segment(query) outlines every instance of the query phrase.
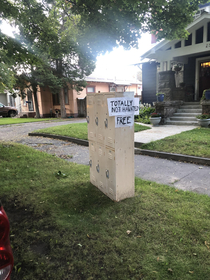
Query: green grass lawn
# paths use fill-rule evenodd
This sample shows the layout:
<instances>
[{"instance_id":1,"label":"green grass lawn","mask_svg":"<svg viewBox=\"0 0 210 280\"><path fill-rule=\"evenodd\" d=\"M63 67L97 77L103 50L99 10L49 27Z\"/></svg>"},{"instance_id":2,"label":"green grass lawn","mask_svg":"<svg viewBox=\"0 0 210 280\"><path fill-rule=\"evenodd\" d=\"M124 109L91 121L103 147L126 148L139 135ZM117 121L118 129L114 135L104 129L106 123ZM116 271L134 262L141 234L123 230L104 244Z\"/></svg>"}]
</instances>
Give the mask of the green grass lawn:
<instances>
[{"instance_id":1,"label":"green grass lawn","mask_svg":"<svg viewBox=\"0 0 210 280\"><path fill-rule=\"evenodd\" d=\"M36 131L36 132L54 134L59 135L72 137L80 139L87 140L88 138L88 132L87 123L73 123L75 124L71 124L54 127L37 130ZM145 130L150 129L150 127L137 124L134 123L134 132L137 132Z\"/></svg>"},{"instance_id":2,"label":"green grass lawn","mask_svg":"<svg viewBox=\"0 0 210 280\"><path fill-rule=\"evenodd\" d=\"M15 261L14 267L11 279L16 280L71 279L76 280L106 279L118 280L139 279L150 280L154 279L165 280L177 279L182 280L205 280L210 278L210 197L178 190L174 188L147 181L136 179L135 185L136 189L135 197L117 203L113 202L95 187L89 183L89 166L73 164L58 158L22 145L0 143L0 176L1 180L0 193L1 199L9 217L11 226L11 240ZM63 177L57 174L66 174Z\"/></svg>"},{"instance_id":3,"label":"green grass lawn","mask_svg":"<svg viewBox=\"0 0 210 280\"><path fill-rule=\"evenodd\" d=\"M179 134L167 137L161 140L154 141L147 144L142 145L141 148L144 149L154 150L158 151L162 151L171 153L175 153L188 155L202 157L210 158L210 129L208 128L197 128L189 131L183 132Z\"/></svg>"},{"instance_id":4,"label":"green grass lawn","mask_svg":"<svg viewBox=\"0 0 210 280\"><path fill-rule=\"evenodd\" d=\"M63 119L49 118L37 118L39 119L33 118L0 118L0 125L2 125L16 124L23 123L35 122L48 121L63 121Z\"/></svg>"}]
</instances>

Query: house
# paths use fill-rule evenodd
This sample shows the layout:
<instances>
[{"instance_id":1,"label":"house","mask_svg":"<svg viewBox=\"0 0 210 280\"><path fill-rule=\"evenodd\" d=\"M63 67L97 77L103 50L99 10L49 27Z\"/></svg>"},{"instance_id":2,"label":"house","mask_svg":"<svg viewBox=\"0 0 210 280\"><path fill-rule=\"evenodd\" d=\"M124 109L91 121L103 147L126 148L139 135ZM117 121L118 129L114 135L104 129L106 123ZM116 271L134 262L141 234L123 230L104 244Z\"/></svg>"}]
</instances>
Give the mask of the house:
<instances>
[{"instance_id":1,"label":"house","mask_svg":"<svg viewBox=\"0 0 210 280\"><path fill-rule=\"evenodd\" d=\"M135 96L141 97L141 82L136 80L134 81L117 80L114 78L98 78L90 76L86 78L87 86L80 93L75 90L67 87L64 90L64 94L66 113L68 118L69 117L86 116L86 97L88 93L96 92L127 91L133 91ZM59 94L52 94L49 88L45 87L46 88L40 87L37 93L38 104L41 117L50 117L56 115L56 112L60 112ZM25 89L26 97L22 101L22 110L21 114L30 117L35 117L35 110L34 99L32 93L29 89Z\"/></svg>"},{"instance_id":2,"label":"house","mask_svg":"<svg viewBox=\"0 0 210 280\"><path fill-rule=\"evenodd\" d=\"M210 3L199 6L199 11L196 15L193 22L186 28L189 33L188 39L172 40L173 41L163 40L157 44L151 49L142 55L142 62L147 58L147 62L142 63L142 98L143 103L151 103L157 100L156 95L157 92L164 92L166 100L174 101L178 100L185 101L198 101L202 98L203 90L210 88Z\"/></svg>"},{"instance_id":3,"label":"house","mask_svg":"<svg viewBox=\"0 0 210 280\"><path fill-rule=\"evenodd\" d=\"M9 92L4 92L6 93L0 93L0 102L7 106L9 106L17 108L17 109L20 114L21 110L21 99L18 95L15 99L12 95L11 96Z\"/></svg>"}]
</instances>

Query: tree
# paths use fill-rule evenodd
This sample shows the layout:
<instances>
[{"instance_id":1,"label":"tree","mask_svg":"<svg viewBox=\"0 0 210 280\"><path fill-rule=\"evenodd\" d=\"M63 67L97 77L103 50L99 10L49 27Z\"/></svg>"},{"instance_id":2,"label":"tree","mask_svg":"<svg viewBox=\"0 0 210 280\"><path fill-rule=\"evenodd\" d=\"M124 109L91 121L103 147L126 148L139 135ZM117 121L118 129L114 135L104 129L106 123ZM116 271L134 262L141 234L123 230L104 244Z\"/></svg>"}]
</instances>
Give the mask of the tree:
<instances>
[{"instance_id":1,"label":"tree","mask_svg":"<svg viewBox=\"0 0 210 280\"><path fill-rule=\"evenodd\" d=\"M93 71L95 59L99 53L103 53L111 50L117 46L122 45L127 49L138 46L138 40L143 32L157 32L157 39L168 38L168 39L185 37L187 33L184 28L193 20L193 15L198 8L198 4L205 3L207 0L158 0L154 1L146 0L137 1L131 0L65 0L44 0L40 1L36 0L16 0L13 5L7 0L3 0L0 13L0 18L9 19L19 27L19 34L15 34L19 45L10 39L3 45L4 51L12 45L13 47L5 54L14 59L17 70L17 65L28 65L34 78L33 80L34 88L33 93L35 98L36 92L35 88L40 84L47 85L53 90L59 90L61 105L61 114L63 118L66 115L63 95L63 89L67 84L74 88L80 89L85 85L84 78ZM0 40L6 41L0 32ZM48 78L40 79L40 74Z\"/></svg>"},{"instance_id":2,"label":"tree","mask_svg":"<svg viewBox=\"0 0 210 280\"><path fill-rule=\"evenodd\" d=\"M169 39L182 38L188 34L185 28L189 23L193 21L193 16L198 9L198 5L210 1L204 0L143 0L139 1L133 0L122 0L118 1L114 0L67 0L71 5L71 9L74 14L78 14L81 18L80 23L80 27L83 32L84 41L89 43L94 52L110 50L114 46L119 44L124 46L126 48L138 46L138 40L142 32L156 33L158 30L157 37L158 41L163 38Z\"/></svg>"},{"instance_id":3,"label":"tree","mask_svg":"<svg viewBox=\"0 0 210 280\"><path fill-rule=\"evenodd\" d=\"M0 55L2 58L2 60L0 62L0 93L4 93L7 90L12 91L15 82L15 78L14 73L11 69L11 63L9 59L8 59L5 51L1 50L0 51Z\"/></svg>"},{"instance_id":4,"label":"tree","mask_svg":"<svg viewBox=\"0 0 210 280\"><path fill-rule=\"evenodd\" d=\"M94 68L94 59L87 51L84 55L79 46L77 39L77 24L79 20L79 17L73 15L67 10L65 5L61 2L54 2L49 5L45 1L45 4L32 0L25 0L20 3L21 9L16 19L16 23L19 27L19 34L16 34L16 39L21 42L22 45L25 45L29 53L34 55L35 60L25 61L24 64L24 70L17 80L17 84L22 90L24 85L31 88L34 96L36 111L36 116L39 117L38 107L36 94L37 94L37 86L49 86L52 92L55 93L59 92L61 109L61 117L66 117L64 98L63 88L67 86L80 90L86 85L84 77L90 74ZM30 75L28 75L27 62L30 67ZM23 76L27 82L23 84ZM23 69L23 66L20 62L19 66ZM28 18L32 18L29 23Z\"/></svg>"}]
</instances>

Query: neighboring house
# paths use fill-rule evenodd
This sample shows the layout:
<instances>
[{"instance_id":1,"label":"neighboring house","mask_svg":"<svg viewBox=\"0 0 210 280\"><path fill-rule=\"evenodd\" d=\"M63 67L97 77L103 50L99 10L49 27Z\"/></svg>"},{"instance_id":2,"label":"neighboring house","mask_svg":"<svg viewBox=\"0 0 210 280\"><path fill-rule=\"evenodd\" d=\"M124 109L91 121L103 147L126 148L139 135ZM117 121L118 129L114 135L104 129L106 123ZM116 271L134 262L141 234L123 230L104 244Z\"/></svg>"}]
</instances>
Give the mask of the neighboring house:
<instances>
[{"instance_id":1,"label":"neighboring house","mask_svg":"<svg viewBox=\"0 0 210 280\"><path fill-rule=\"evenodd\" d=\"M52 93L48 87L39 87L37 93L37 97L40 115L42 117L51 117L56 115L60 110L59 93L55 94L52 94ZM84 94L78 95L76 90L70 89L67 86L64 90L64 95L65 105L67 117L71 117L70 116L74 117L78 115L77 102L77 98L80 97L86 97L82 95ZM32 92L28 89L25 90L26 95L24 99L22 101L22 115L24 115L30 117L34 117L36 113L35 112L35 105L33 96Z\"/></svg>"},{"instance_id":2,"label":"neighboring house","mask_svg":"<svg viewBox=\"0 0 210 280\"><path fill-rule=\"evenodd\" d=\"M99 92L122 91L120 92L129 91L133 91L135 96L141 97L141 82L117 81L114 79L100 79L92 77L87 77L87 87L80 92L67 88L64 89L65 105L67 116L68 117L86 116L86 94L94 92ZM41 117L48 117L56 115L56 112L60 112L59 94L52 94L49 88L45 88L39 87L37 94L38 104ZM31 117L35 117L35 106L33 96L31 90L25 90L26 96L22 101L22 114Z\"/></svg>"},{"instance_id":3,"label":"neighboring house","mask_svg":"<svg viewBox=\"0 0 210 280\"><path fill-rule=\"evenodd\" d=\"M86 88L86 92L96 92L94 93L101 92L118 92L133 91L134 93L134 95L136 95L140 96L141 94L142 88L142 84L141 82L136 80L134 81L124 80L109 78L98 78L89 76L89 77L86 78L86 80L88 84Z\"/></svg>"},{"instance_id":4,"label":"neighboring house","mask_svg":"<svg viewBox=\"0 0 210 280\"><path fill-rule=\"evenodd\" d=\"M164 40L157 44L151 49L142 55L142 61L146 59L150 61L142 64L142 103L151 103L156 101L156 93L160 91L164 92L168 96L170 100L199 101L202 95L204 89L210 88L210 2L204 5L200 5L200 10L196 15L194 21L186 28L190 35L189 35L187 40L182 39L169 41L168 40Z\"/></svg>"},{"instance_id":5,"label":"neighboring house","mask_svg":"<svg viewBox=\"0 0 210 280\"><path fill-rule=\"evenodd\" d=\"M7 106L9 106L17 108L17 109L20 114L21 110L21 100L19 96L18 95L15 99L14 97L9 94L11 93L0 93L0 102Z\"/></svg>"},{"instance_id":6,"label":"neighboring house","mask_svg":"<svg viewBox=\"0 0 210 280\"><path fill-rule=\"evenodd\" d=\"M7 95L3 93L1 94L0 95L0 102L7 106L8 105L7 102Z\"/></svg>"}]
</instances>

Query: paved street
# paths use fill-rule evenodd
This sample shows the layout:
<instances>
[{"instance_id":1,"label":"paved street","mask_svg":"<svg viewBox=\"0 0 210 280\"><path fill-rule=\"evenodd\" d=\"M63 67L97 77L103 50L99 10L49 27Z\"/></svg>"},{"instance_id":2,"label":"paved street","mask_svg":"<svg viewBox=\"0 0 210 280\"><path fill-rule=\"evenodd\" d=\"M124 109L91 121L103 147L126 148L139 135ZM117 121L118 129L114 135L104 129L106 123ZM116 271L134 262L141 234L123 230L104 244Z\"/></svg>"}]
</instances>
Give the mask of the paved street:
<instances>
[{"instance_id":1,"label":"paved street","mask_svg":"<svg viewBox=\"0 0 210 280\"><path fill-rule=\"evenodd\" d=\"M149 180L175 187L180 189L194 191L198 193L206 194L210 196L210 166L203 166L169 160L139 155L135 155L135 175L143 179ZM81 146L69 142L39 137L29 137L28 133L38 129L77 122L84 122L84 119L73 119L64 122L42 123L44 122L36 123L30 123L6 126L0 126L0 141L11 141L24 144L25 145L30 146L38 150L48 152L46 153L54 154L63 159L81 164L85 164L88 165L89 161L89 154L88 147ZM140 135L140 131L136 137L143 139ZM151 133L151 130L147 130Z\"/></svg>"}]
</instances>

